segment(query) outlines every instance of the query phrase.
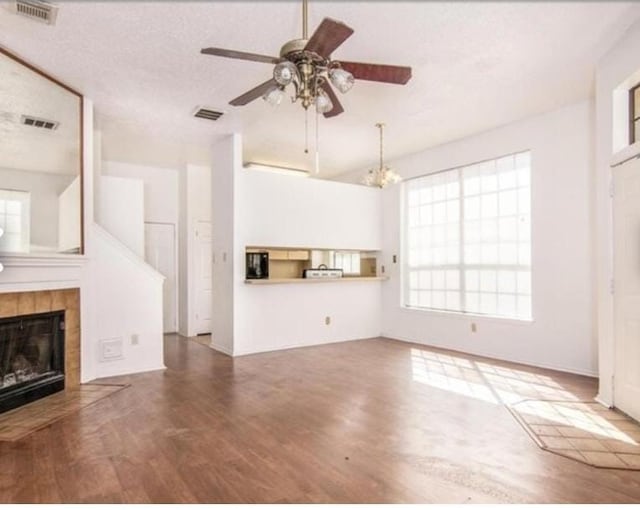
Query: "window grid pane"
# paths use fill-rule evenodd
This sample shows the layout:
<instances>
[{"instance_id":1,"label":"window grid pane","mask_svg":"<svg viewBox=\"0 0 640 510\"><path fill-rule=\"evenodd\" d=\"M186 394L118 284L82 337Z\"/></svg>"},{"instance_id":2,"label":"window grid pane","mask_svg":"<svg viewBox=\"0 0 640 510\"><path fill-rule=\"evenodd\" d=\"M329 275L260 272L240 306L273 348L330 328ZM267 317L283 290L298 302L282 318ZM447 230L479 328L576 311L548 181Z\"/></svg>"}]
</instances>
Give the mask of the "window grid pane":
<instances>
[{"instance_id":1,"label":"window grid pane","mask_svg":"<svg viewBox=\"0 0 640 510\"><path fill-rule=\"evenodd\" d=\"M529 151L418 178L405 182L406 251L404 270L404 297L406 306L459 312L465 312L523 319L531 319L530 171L530 153Z\"/></svg>"},{"instance_id":2,"label":"window grid pane","mask_svg":"<svg viewBox=\"0 0 640 510\"><path fill-rule=\"evenodd\" d=\"M2 233L0 233L0 252L28 252L29 248L29 237L30 213L29 209L30 199L30 192L0 189L0 229L2 229Z\"/></svg>"}]
</instances>

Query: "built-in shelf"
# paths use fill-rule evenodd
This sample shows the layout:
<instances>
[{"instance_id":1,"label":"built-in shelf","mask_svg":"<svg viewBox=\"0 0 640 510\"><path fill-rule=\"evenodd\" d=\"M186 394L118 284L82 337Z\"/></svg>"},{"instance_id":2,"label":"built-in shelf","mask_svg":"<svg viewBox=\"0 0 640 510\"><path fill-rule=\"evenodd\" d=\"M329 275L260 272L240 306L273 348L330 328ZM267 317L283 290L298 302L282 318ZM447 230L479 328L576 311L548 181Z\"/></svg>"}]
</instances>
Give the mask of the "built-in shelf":
<instances>
[{"instance_id":1,"label":"built-in shelf","mask_svg":"<svg viewBox=\"0 0 640 510\"><path fill-rule=\"evenodd\" d=\"M376 281L383 281L388 280L388 276L376 276L374 277L353 277L331 278L277 278L263 279L245 280L245 284L254 285L291 284L289 283L300 284L307 284L333 282Z\"/></svg>"},{"instance_id":2,"label":"built-in shelf","mask_svg":"<svg viewBox=\"0 0 640 510\"><path fill-rule=\"evenodd\" d=\"M246 246L247 265L245 271L246 276L268 275L269 283L298 283L298 280L302 280L306 270L321 269L340 270L351 279L362 280L366 278L375 279L382 269L378 267L377 260L380 252L357 250L316 249L295 247L266 247ZM327 275L326 280L336 280ZM261 266L259 270L253 266L258 264ZM263 257L267 257L266 262Z\"/></svg>"}]
</instances>

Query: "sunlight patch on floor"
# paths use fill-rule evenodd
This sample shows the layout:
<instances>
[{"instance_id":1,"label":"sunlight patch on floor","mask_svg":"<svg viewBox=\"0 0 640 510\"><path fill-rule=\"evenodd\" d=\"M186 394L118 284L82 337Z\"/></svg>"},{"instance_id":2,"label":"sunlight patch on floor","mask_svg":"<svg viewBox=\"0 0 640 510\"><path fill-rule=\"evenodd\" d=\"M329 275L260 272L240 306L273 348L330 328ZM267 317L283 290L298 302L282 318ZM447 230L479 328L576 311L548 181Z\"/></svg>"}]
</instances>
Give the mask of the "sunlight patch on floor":
<instances>
[{"instance_id":1,"label":"sunlight patch on floor","mask_svg":"<svg viewBox=\"0 0 640 510\"><path fill-rule=\"evenodd\" d=\"M578 397L549 376L523 370L508 368L485 361L479 362L456 356L411 348L412 380L432 387L493 404L501 404L516 408L526 423L541 426L545 437L557 436L562 439L564 433L569 437L567 445L579 438L601 438L636 446L640 440L640 427L619 413L607 409L599 404L580 402ZM635 426L633 436L630 428Z\"/></svg>"}]
</instances>

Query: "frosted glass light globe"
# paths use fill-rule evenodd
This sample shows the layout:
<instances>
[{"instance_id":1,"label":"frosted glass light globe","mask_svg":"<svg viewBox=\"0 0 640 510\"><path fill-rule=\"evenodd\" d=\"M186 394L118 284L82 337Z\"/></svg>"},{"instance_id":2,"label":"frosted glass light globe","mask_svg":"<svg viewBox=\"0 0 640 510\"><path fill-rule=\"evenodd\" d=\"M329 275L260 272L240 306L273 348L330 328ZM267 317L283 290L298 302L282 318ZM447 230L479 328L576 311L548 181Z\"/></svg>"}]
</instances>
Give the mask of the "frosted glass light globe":
<instances>
[{"instance_id":1,"label":"frosted glass light globe","mask_svg":"<svg viewBox=\"0 0 640 510\"><path fill-rule=\"evenodd\" d=\"M283 86L286 86L291 83L298 74L297 68L292 62L288 61L278 63L274 68L273 75L274 80L279 84Z\"/></svg>"},{"instance_id":2,"label":"frosted glass light globe","mask_svg":"<svg viewBox=\"0 0 640 510\"><path fill-rule=\"evenodd\" d=\"M323 114L328 112L332 110L334 105L329 97L323 89L319 89L318 93L315 100L315 104L317 112Z\"/></svg>"},{"instance_id":3,"label":"frosted glass light globe","mask_svg":"<svg viewBox=\"0 0 640 510\"><path fill-rule=\"evenodd\" d=\"M263 99L269 104L274 107L280 104L284 96L284 91L277 87L276 86L263 95Z\"/></svg>"},{"instance_id":4,"label":"frosted glass light globe","mask_svg":"<svg viewBox=\"0 0 640 510\"><path fill-rule=\"evenodd\" d=\"M354 83L354 79L353 75L349 72L343 69L339 68L334 68L329 71L329 78L334 86L342 93L346 93L353 87Z\"/></svg>"}]
</instances>

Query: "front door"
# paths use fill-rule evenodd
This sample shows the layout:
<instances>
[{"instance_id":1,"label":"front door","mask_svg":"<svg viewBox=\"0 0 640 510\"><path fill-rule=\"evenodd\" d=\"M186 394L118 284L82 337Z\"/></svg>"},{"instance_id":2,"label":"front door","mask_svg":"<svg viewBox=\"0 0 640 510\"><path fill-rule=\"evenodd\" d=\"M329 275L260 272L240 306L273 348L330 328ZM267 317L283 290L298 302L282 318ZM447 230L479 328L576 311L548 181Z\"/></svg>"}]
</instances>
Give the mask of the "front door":
<instances>
[{"instance_id":1,"label":"front door","mask_svg":"<svg viewBox=\"0 0 640 510\"><path fill-rule=\"evenodd\" d=\"M613 169L614 183L614 296L615 358L614 403L617 408L640 421L640 160L635 159Z\"/></svg>"}]
</instances>

